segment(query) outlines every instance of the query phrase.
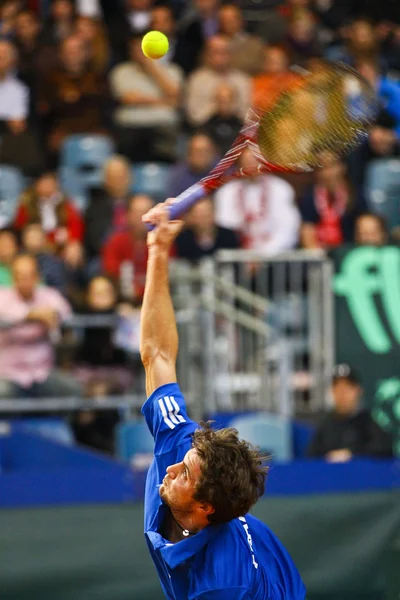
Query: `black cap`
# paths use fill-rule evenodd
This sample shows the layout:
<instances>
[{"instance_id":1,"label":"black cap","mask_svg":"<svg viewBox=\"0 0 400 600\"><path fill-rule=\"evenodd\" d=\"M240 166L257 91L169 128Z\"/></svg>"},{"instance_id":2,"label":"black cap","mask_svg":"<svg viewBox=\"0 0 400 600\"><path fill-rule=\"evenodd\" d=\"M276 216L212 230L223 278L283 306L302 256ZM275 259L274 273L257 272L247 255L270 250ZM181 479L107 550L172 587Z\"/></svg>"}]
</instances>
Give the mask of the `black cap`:
<instances>
[{"instance_id":1,"label":"black cap","mask_svg":"<svg viewBox=\"0 0 400 600\"><path fill-rule=\"evenodd\" d=\"M332 382L335 383L340 379L345 379L354 384L359 385L360 383L359 376L358 378L357 373L347 364L343 363L335 366L333 371Z\"/></svg>"}]
</instances>

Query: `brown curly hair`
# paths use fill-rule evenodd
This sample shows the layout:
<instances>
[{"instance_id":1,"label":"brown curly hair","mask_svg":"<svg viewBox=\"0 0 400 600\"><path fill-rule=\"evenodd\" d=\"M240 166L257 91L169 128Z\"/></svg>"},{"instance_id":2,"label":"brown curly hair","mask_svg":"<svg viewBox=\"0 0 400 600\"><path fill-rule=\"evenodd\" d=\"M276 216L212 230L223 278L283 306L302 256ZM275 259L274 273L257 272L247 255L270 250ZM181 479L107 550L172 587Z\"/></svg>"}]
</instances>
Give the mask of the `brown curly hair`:
<instances>
[{"instance_id":1,"label":"brown curly hair","mask_svg":"<svg viewBox=\"0 0 400 600\"><path fill-rule=\"evenodd\" d=\"M214 508L214 512L208 517L210 523L215 524L225 523L233 519L246 514L264 492L268 467L264 465L265 456L249 443L239 438L237 430L230 428L226 428L219 430L213 430L210 423L200 423L201 428L195 431L193 438L193 448L197 451L201 464L201 475L193 498L199 502L208 503Z\"/></svg>"}]
</instances>

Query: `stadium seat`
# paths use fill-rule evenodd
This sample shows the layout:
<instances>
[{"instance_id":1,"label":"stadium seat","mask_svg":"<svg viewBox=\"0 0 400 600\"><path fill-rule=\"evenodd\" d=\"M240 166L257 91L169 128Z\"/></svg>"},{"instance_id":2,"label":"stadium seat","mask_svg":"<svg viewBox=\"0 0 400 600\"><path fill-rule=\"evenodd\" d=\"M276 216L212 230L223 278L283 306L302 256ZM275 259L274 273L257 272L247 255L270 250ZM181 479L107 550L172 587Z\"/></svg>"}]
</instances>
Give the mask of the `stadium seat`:
<instances>
[{"instance_id":1,"label":"stadium seat","mask_svg":"<svg viewBox=\"0 0 400 600\"><path fill-rule=\"evenodd\" d=\"M13 420L10 422L14 431L21 431L38 435L50 440L64 445L71 446L75 444L74 436L71 428L65 420L56 418L44 418L32 419L17 420Z\"/></svg>"},{"instance_id":2,"label":"stadium seat","mask_svg":"<svg viewBox=\"0 0 400 600\"><path fill-rule=\"evenodd\" d=\"M166 191L168 183L170 171L170 166L163 163L136 163L133 167L132 178L133 182L132 189L132 193L141 193L149 195L156 201L161 201L166 199Z\"/></svg>"},{"instance_id":3,"label":"stadium seat","mask_svg":"<svg viewBox=\"0 0 400 600\"><path fill-rule=\"evenodd\" d=\"M128 421L117 426L116 435L116 444L117 454L120 459L129 462L133 467L140 468L147 468L150 464L153 457L154 441L144 421Z\"/></svg>"},{"instance_id":4,"label":"stadium seat","mask_svg":"<svg viewBox=\"0 0 400 600\"><path fill-rule=\"evenodd\" d=\"M0 165L0 227L6 227L14 220L18 204L18 199L25 187L25 181L23 176L19 170L13 167Z\"/></svg>"},{"instance_id":5,"label":"stadium seat","mask_svg":"<svg viewBox=\"0 0 400 600\"><path fill-rule=\"evenodd\" d=\"M78 171L78 174L75 169L64 166L59 167L58 175L62 189L69 198L81 212L85 210L88 202L88 189L90 186L85 185L84 177L83 179Z\"/></svg>"},{"instance_id":6,"label":"stadium seat","mask_svg":"<svg viewBox=\"0 0 400 600\"><path fill-rule=\"evenodd\" d=\"M259 413L239 417L231 421L229 425L237 430L241 438L260 448L262 452L270 456L272 460L285 462L292 459L292 426L290 420L280 415L263 413Z\"/></svg>"},{"instance_id":7,"label":"stadium seat","mask_svg":"<svg viewBox=\"0 0 400 600\"><path fill-rule=\"evenodd\" d=\"M374 159L369 165L367 169L366 176L365 193L368 206L371 211L385 218L390 229L400 226L400 159Z\"/></svg>"}]
</instances>

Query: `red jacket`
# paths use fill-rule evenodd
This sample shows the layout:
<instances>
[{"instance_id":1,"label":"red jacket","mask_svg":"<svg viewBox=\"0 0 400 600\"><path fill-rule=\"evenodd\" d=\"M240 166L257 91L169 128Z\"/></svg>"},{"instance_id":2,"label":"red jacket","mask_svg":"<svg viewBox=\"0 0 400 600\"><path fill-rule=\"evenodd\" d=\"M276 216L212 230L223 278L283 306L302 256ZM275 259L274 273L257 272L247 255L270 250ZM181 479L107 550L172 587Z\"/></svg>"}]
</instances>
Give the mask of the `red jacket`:
<instances>
[{"instance_id":1,"label":"red jacket","mask_svg":"<svg viewBox=\"0 0 400 600\"><path fill-rule=\"evenodd\" d=\"M65 225L59 224L56 229L47 233L48 242L57 243L57 232L64 227L67 229L68 235L68 241L75 240L82 241L84 230L84 224L80 214L72 202L66 201L65 207L66 213L66 221ZM25 226L29 224L29 213L27 207L22 204L18 209L14 225L17 230L22 230Z\"/></svg>"}]
</instances>

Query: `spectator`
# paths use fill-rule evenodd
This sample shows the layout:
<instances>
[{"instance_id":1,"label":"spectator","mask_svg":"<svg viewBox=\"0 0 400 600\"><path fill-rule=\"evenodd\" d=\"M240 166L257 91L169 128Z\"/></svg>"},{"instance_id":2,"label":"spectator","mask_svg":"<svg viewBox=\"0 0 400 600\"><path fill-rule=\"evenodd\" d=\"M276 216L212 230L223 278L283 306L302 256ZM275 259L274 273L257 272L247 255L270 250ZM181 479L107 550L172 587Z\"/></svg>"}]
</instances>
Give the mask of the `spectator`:
<instances>
[{"instance_id":1,"label":"spectator","mask_svg":"<svg viewBox=\"0 0 400 600\"><path fill-rule=\"evenodd\" d=\"M143 195L136 195L131 198L128 205L127 220L127 228L123 231L114 233L107 241L103 247L102 258L103 269L106 274L112 277L114 281L120 285L120 290L124 299L140 303L143 296L147 264L147 246L146 241L147 229L142 220L142 216L154 205L150 197Z\"/></svg>"},{"instance_id":2,"label":"spectator","mask_svg":"<svg viewBox=\"0 0 400 600\"><path fill-rule=\"evenodd\" d=\"M90 64L93 69L96 73L103 74L106 72L110 62L110 52L106 33L102 22L99 19L83 16L77 18L75 26L75 33L79 36L86 46Z\"/></svg>"},{"instance_id":3,"label":"spectator","mask_svg":"<svg viewBox=\"0 0 400 600\"><path fill-rule=\"evenodd\" d=\"M187 155L186 159L176 164L172 170L168 187L168 196L175 197L188 188L199 181L203 177L214 167L217 161L217 151L213 141L209 136L200 132L192 135L188 143Z\"/></svg>"},{"instance_id":4,"label":"spectator","mask_svg":"<svg viewBox=\"0 0 400 600\"><path fill-rule=\"evenodd\" d=\"M232 229L241 234L243 247L271 256L292 248L297 244L300 223L299 214L295 204L295 196L293 188L281 178L271 175L263 175L234 181L223 186L215 195L216 211L216 222L221 226ZM240 158L240 167L246 170L254 169L259 162L248 148L242 154Z\"/></svg>"},{"instance_id":5,"label":"spectator","mask_svg":"<svg viewBox=\"0 0 400 600\"><path fill-rule=\"evenodd\" d=\"M327 58L347 63L353 65L362 60L376 60L379 55L379 43L376 29L371 21L363 17L359 17L354 20L351 25L344 29L346 38L346 42L344 46L334 47L326 52Z\"/></svg>"},{"instance_id":6,"label":"spectator","mask_svg":"<svg viewBox=\"0 0 400 600\"><path fill-rule=\"evenodd\" d=\"M195 22L191 27L183 29L178 28L171 7L167 5L157 5L153 7L151 14L152 18L150 29L160 31L169 38L169 51L163 61L168 61L176 64L187 74L194 70L198 63L203 44L203 39L200 26L198 28Z\"/></svg>"},{"instance_id":7,"label":"spectator","mask_svg":"<svg viewBox=\"0 0 400 600\"><path fill-rule=\"evenodd\" d=\"M52 0L50 7L50 16L48 21L45 25L44 32L44 37L45 43L53 46L57 46L65 39L72 35L74 27L75 17L75 9L73 0Z\"/></svg>"},{"instance_id":8,"label":"spectator","mask_svg":"<svg viewBox=\"0 0 400 600\"><path fill-rule=\"evenodd\" d=\"M47 242L45 233L40 222L33 222L25 226L22 232L22 247L25 252L35 257L37 262L41 281L46 285L56 289L61 293L65 295L67 284L67 279L65 266L61 258L53 254L51 247Z\"/></svg>"},{"instance_id":9,"label":"spectator","mask_svg":"<svg viewBox=\"0 0 400 600\"><path fill-rule=\"evenodd\" d=\"M63 261L66 277L66 286L65 295L71 303L76 311L82 304L85 290L90 276L87 269L83 245L77 240L72 240L61 249L60 255Z\"/></svg>"},{"instance_id":10,"label":"spectator","mask_svg":"<svg viewBox=\"0 0 400 600\"><path fill-rule=\"evenodd\" d=\"M89 204L85 216L85 247L88 260L98 257L104 243L111 232L123 228L126 224L126 208L130 195L132 182L131 177L131 168L129 162L122 156L115 155L106 162L103 172L104 176L103 188L94 190L92 192Z\"/></svg>"},{"instance_id":11,"label":"spectator","mask_svg":"<svg viewBox=\"0 0 400 600\"><path fill-rule=\"evenodd\" d=\"M28 116L29 100L29 94L28 89L20 80L15 77L14 72L16 65L16 51L14 46L9 42L5 40L0 40L0 133L7 131L7 121L14 120L26 120Z\"/></svg>"},{"instance_id":12,"label":"spectator","mask_svg":"<svg viewBox=\"0 0 400 600\"><path fill-rule=\"evenodd\" d=\"M118 132L120 152L128 157L131 161L174 160L176 149L177 132L179 121L178 104L182 82L182 73L176 65L154 61L145 57L141 49L141 37L135 36L129 42L130 61L117 65L110 73L110 83L113 95L117 103L114 119Z\"/></svg>"},{"instance_id":13,"label":"spectator","mask_svg":"<svg viewBox=\"0 0 400 600\"><path fill-rule=\"evenodd\" d=\"M83 236L83 223L81 217L71 201L62 192L56 175L52 173L44 173L22 196L15 220L15 228L20 232L27 224L40 222L48 241L57 246L63 246L73 240L81 240Z\"/></svg>"},{"instance_id":14,"label":"spectator","mask_svg":"<svg viewBox=\"0 0 400 600\"><path fill-rule=\"evenodd\" d=\"M388 243L388 232L385 220L382 216L366 212L357 217L355 225L355 242L359 245L363 245L379 247L383 246Z\"/></svg>"},{"instance_id":15,"label":"spectator","mask_svg":"<svg viewBox=\"0 0 400 600\"><path fill-rule=\"evenodd\" d=\"M90 67L88 53L83 42L79 36L75 35L65 39L59 47L61 64L59 69L50 72L44 76L40 89L39 112L42 117L48 133L47 142L50 153L57 153L64 139L69 135L83 133L106 134L104 109L107 96L106 81Z\"/></svg>"},{"instance_id":16,"label":"spectator","mask_svg":"<svg viewBox=\"0 0 400 600\"><path fill-rule=\"evenodd\" d=\"M204 66L199 68L190 75L187 86L187 93L186 112L189 124L196 127L203 125L211 118L215 111L215 101L216 91L221 84L229 84L235 91L235 115L241 119L245 117L250 104L250 81L248 76L231 67L232 55L229 40L226 36L217 35L207 40L206 46Z\"/></svg>"},{"instance_id":17,"label":"spectator","mask_svg":"<svg viewBox=\"0 0 400 600\"><path fill-rule=\"evenodd\" d=\"M9 119L6 124L6 128L3 133L0 148L0 163L14 167L18 169L27 177L37 177L45 168L44 152L34 129L30 127L25 119Z\"/></svg>"},{"instance_id":18,"label":"spectator","mask_svg":"<svg viewBox=\"0 0 400 600\"><path fill-rule=\"evenodd\" d=\"M280 94L293 84L300 77L289 70L289 56L286 50L280 46L266 46L264 50L264 58L263 73L253 78L252 101L252 105L256 110L265 111L270 107Z\"/></svg>"},{"instance_id":19,"label":"spectator","mask_svg":"<svg viewBox=\"0 0 400 600\"><path fill-rule=\"evenodd\" d=\"M222 84L216 89L215 106L215 113L205 124L202 129L213 139L218 148L220 154L224 155L234 142L243 124L243 120L236 116L235 111L235 91L230 85Z\"/></svg>"},{"instance_id":20,"label":"spectator","mask_svg":"<svg viewBox=\"0 0 400 600\"><path fill-rule=\"evenodd\" d=\"M381 110L374 123L370 128L368 137L365 142L355 149L352 154L348 157L349 173L352 181L361 189L364 188L366 171L371 160L379 158L387 158L398 157L400 154L400 141L395 130L396 124L396 120L384 110Z\"/></svg>"},{"instance_id":21,"label":"spectator","mask_svg":"<svg viewBox=\"0 0 400 600\"><path fill-rule=\"evenodd\" d=\"M11 231L7 229L2 229L0 232L0 287L9 287L12 283L12 277L11 266L18 251L18 246L15 234Z\"/></svg>"},{"instance_id":22,"label":"spectator","mask_svg":"<svg viewBox=\"0 0 400 600\"><path fill-rule=\"evenodd\" d=\"M354 242L354 229L356 217L365 210L365 201L361 193L352 184L348 177L345 163L341 160L328 153L321 159L323 166L316 174L316 184L303 198L300 203L300 209L302 217L301 239L302 247L308 249L322 248L328 249L340 246L343 242Z\"/></svg>"},{"instance_id":23,"label":"spectator","mask_svg":"<svg viewBox=\"0 0 400 600\"><path fill-rule=\"evenodd\" d=\"M263 57L264 43L256 36L246 32L242 12L238 6L233 3L222 5L219 10L219 32L224 35L230 40L232 55L232 67L250 75L256 75L262 70L263 64Z\"/></svg>"},{"instance_id":24,"label":"spectator","mask_svg":"<svg viewBox=\"0 0 400 600\"><path fill-rule=\"evenodd\" d=\"M215 35L218 31L219 27L218 14L218 8L220 4L220 0L193 0L194 10L185 17L183 18L183 22L188 29L194 25L196 25L200 28L202 36L204 40Z\"/></svg>"},{"instance_id":25,"label":"spectator","mask_svg":"<svg viewBox=\"0 0 400 600\"><path fill-rule=\"evenodd\" d=\"M21 0L6 0L1 3L0 12L0 35L2 39L13 39L15 31L15 25L16 17L19 11L22 7L22 3Z\"/></svg>"},{"instance_id":26,"label":"spectator","mask_svg":"<svg viewBox=\"0 0 400 600\"><path fill-rule=\"evenodd\" d=\"M286 46L291 57L291 62L301 66L306 66L308 59L320 56L322 49L318 41L316 23L315 19L311 11L305 9L295 13L289 20L289 24L288 33L286 39Z\"/></svg>"},{"instance_id":27,"label":"spectator","mask_svg":"<svg viewBox=\"0 0 400 600\"><path fill-rule=\"evenodd\" d=\"M127 46L131 37L139 37L148 31L151 23L151 10L155 0L127 0L120 5L120 10L117 10L109 25L109 34L114 56L115 62L127 61Z\"/></svg>"},{"instance_id":28,"label":"spectator","mask_svg":"<svg viewBox=\"0 0 400 600\"><path fill-rule=\"evenodd\" d=\"M212 255L220 249L237 249L241 246L237 233L231 230L217 225L215 221L215 215L213 201L211 197L206 197L196 203L187 216L187 226L178 237L176 241L176 251L177 257L185 259L192 262L196 262L204 257Z\"/></svg>"},{"instance_id":29,"label":"spectator","mask_svg":"<svg viewBox=\"0 0 400 600\"><path fill-rule=\"evenodd\" d=\"M360 407L362 391L358 378L348 365L339 365L335 370L332 385L332 392L334 404L333 410L324 417L315 434L308 451L309 456L315 458L324 458L330 462L345 462L353 458L361 457L388 458L392 457L393 453L392 447L393 443L390 435L382 430L373 419L369 411Z\"/></svg>"},{"instance_id":30,"label":"spectator","mask_svg":"<svg viewBox=\"0 0 400 600\"><path fill-rule=\"evenodd\" d=\"M364 76L376 92L384 109L396 120L396 126L395 128L398 138L400 138L400 88L396 83L381 75L379 66L377 62L373 60L363 60L356 63L356 67L360 74Z\"/></svg>"},{"instance_id":31,"label":"spectator","mask_svg":"<svg viewBox=\"0 0 400 600\"><path fill-rule=\"evenodd\" d=\"M54 369L54 337L61 322L70 317L71 309L67 302L55 289L39 285L38 267L35 258L28 255L20 255L15 258L12 265L13 287L0 289L0 319L3 324L0 334L0 396L5 397L40 397L75 396L80 394L80 388L73 378Z\"/></svg>"}]
</instances>

